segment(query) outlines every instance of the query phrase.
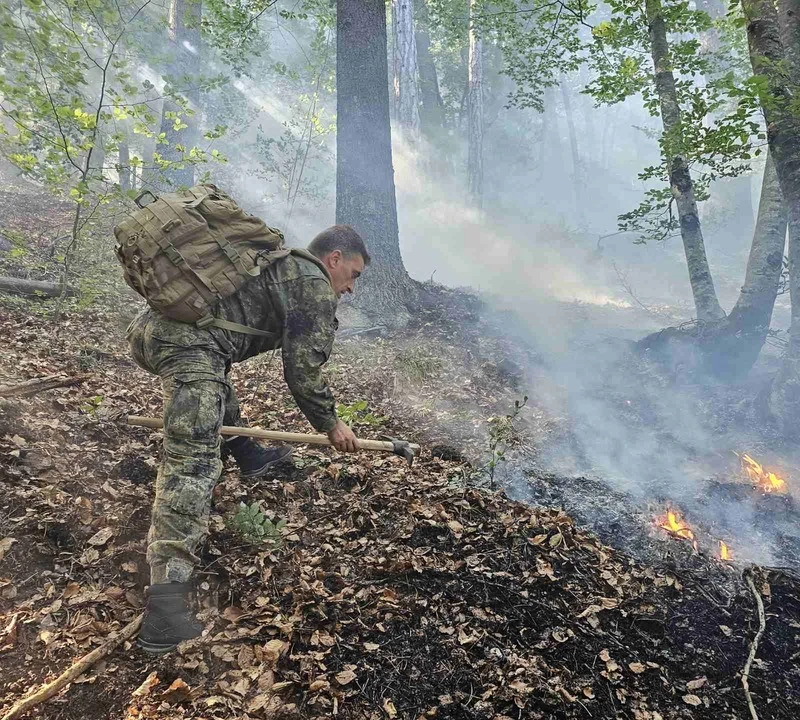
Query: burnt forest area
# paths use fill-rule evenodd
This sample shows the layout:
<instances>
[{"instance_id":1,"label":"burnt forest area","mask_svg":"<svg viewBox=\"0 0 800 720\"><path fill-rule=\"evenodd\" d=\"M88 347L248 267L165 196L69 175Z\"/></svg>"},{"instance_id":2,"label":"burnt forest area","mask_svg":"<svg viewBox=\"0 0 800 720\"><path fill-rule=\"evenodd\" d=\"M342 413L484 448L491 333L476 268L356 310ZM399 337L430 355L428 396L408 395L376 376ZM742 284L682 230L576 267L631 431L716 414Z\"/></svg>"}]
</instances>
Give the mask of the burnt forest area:
<instances>
[{"instance_id":1,"label":"burnt forest area","mask_svg":"<svg viewBox=\"0 0 800 720\"><path fill-rule=\"evenodd\" d=\"M800 111L800 14L793 0L640 0L624 3L577 0L241 0L29 0L0 4L0 720L256 720L318 718L385 720L794 720L800 716ZM148 531L163 454L161 383L135 363L125 334L131 322L155 297L145 278L145 244L196 292L219 292L211 264L242 280L268 265L262 249L305 248L323 227L348 224L362 236L371 259L338 302L335 345L323 369L340 418L361 440L399 439L420 446L413 462L390 452L296 442L291 459L249 479L226 448L191 586L191 610L204 631L161 657L140 648L151 602ZM290 392L280 348L234 364L230 372L244 416L255 429L307 434L313 430ZM176 221L125 225L165 200L183 205ZM252 257L234 229L243 212L263 220Z\"/></svg>"}]
</instances>

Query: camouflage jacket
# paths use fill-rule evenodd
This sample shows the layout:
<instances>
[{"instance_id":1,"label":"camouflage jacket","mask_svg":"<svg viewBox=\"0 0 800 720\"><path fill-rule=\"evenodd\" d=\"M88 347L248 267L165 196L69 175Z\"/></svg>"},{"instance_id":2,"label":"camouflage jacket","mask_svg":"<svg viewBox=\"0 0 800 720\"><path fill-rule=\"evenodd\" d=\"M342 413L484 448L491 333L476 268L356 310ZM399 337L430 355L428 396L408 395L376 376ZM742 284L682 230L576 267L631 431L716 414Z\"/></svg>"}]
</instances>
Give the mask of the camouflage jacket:
<instances>
[{"instance_id":1,"label":"camouflage jacket","mask_svg":"<svg viewBox=\"0 0 800 720\"><path fill-rule=\"evenodd\" d=\"M332 429L337 421L333 396L321 374L321 369L331 353L337 322L336 318L337 298L326 270L310 258L292 254L266 267L259 276L247 281L236 293L222 300L215 309L214 315L219 318L272 333L274 337L260 337L213 327L208 329L233 362L240 362L265 351L281 348L285 379L294 398L303 413L317 431L326 432Z\"/></svg>"}]
</instances>

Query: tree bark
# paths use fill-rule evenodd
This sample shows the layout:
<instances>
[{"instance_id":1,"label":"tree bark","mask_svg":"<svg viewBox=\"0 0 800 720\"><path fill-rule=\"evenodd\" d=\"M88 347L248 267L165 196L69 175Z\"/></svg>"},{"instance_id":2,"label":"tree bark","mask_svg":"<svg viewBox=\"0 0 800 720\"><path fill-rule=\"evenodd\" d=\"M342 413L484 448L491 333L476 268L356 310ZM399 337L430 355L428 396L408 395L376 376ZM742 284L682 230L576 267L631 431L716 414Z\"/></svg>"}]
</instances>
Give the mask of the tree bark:
<instances>
[{"instance_id":1,"label":"tree bark","mask_svg":"<svg viewBox=\"0 0 800 720\"><path fill-rule=\"evenodd\" d=\"M351 305L363 315L390 324L402 324L406 318L405 310L415 296L415 286L405 270L400 252L391 140L387 52L386 11L383 0L337 0L337 183L336 222L353 226L364 238L373 261L362 277Z\"/></svg>"},{"instance_id":2,"label":"tree bark","mask_svg":"<svg viewBox=\"0 0 800 720\"><path fill-rule=\"evenodd\" d=\"M393 64L394 116L407 138L413 141L418 138L420 127L417 47L414 26L413 0L392 0L393 32Z\"/></svg>"},{"instance_id":3,"label":"tree bark","mask_svg":"<svg viewBox=\"0 0 800 720\"><path fill-rule=\"evenodd\" d=\"M427 26L427 7L424 0L419 0L417 16L421 19L416 24L415 36L419 79L420 106L420 123L422 132L429 137L434 137L440 132L444 125L444 105L441 94L436 67L430 49L430 38Z\"/></svg>"},{"instance_id":4,"label":"tree bark","mask_svg":"<svg viewBox=\"0 0 800 720\"><path fill-rule=\"evenodd\" d=\"M477 30L474 17L477 5L476 0L470 0L469 11L468 64L468 82L467 97L468 119L468 189L474 203L480 208L482 204L483 188L483 145L484 121L482 75L483 77L482 42Z\"/></svg>"},{"instance_id":5,"label":"tree bark","mask_svg":"<svg viewBox=\"0 0 800 720\"><path fill-rule=\"evenodd\" d=\"M800 434L800 323L800 120L794 112L793 103L797 88L792 86L792 81L798 77L798 22L796 2L781 0L777 12L772 0L742 0L742 7L745 16L751 60L754 74L765 79L769 90L768 102L762 102L762 109L766 120L768 142L775 164L782 191L789 210L789 235L788 248L791 303L791 320L788 349L782 366L772 385L769 398L769 409L785 435L796 437ZM788 65L788 73L782 72Z\"/></svg>"},{"instance_id":6,"label":"tree bark","mask_svg":"<svg viewBox=\"0 0 800 720\"><path fill-rule=\"evenodd\" d=\"M661 0L646 0L646 11L651 44L651 52L655 70L656 91L659 98L665 138L665 146L671 154L669 158L669 178L679 217L681 232L698 322L710 322L723 318L724 314L717 297L706 254L698 213L693 184L686 159L680 152L672 154L670 146L681 139L682 134L680 109L677 99L676 84L671 64Z\"/></svg>"},{"instance_id":7,"label":"tree bark","mask_svg":"<svg viewBox=\"0 0 800 720\"><path fill-rule=\"evenodd\" d=\"M191 67L196 64L200 46L200 24L202 12L202 0L171 0L169 19L169 36L172 59L167 70L174 80L183 74L190 74ZM176 186L190 186L194 184L194 165L185 161L185 157L199 139L197 115L189 117L182 113L181 121L189 126L180 130L175 130L175 122L168 114L181 112L181 106L172 99L165 98L163 105L160 132L165 134L165 144L159 152L164 159L178 165L164 171L163 175L170 184ZM181 88L196 111L199 101L199 93L196 87Z\"/></svg>"},{"instance_id":8,"label":"tree bark","mask_svg":"<svg viewBox=\"0 0 800 720\"><path fill-rule=\"evenodd\" d=\"M583 175L577 140L576 128L568 86L563 75L559 83L565 112L572 158L572 181L575 205L575 219L579 228L585 228L585 221L583 209L582 189Z\"/></svg>"}]
</instances>

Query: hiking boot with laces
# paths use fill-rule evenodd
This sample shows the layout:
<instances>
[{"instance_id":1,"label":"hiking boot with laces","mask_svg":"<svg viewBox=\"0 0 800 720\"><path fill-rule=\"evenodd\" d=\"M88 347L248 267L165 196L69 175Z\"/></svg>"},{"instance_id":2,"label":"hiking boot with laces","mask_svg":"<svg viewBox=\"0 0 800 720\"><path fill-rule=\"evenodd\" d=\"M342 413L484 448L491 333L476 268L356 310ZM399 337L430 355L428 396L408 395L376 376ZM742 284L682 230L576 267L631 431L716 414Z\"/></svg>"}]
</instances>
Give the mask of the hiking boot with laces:
<instances>
[{"instance_id":1,"label":"hiking boot with laces","mask_svg":"<svg viewBox=\"0 0 800 720\"><path fill-rule=\"evenodd\" d=\"M251 438L243 437L238 437L226 442L226 447L233 456L240 470L240 478L250 479L261 477L274 464L289 459L292 453L292 448L287 445L282 445L272 448L265 447Z\"/></svg>"},{"instance_id":2,"label":"hiking boot with laces","mask_svg":"<svg viewBox=\"0 0 800 720\"><path fill-rule=\"evenodd\" d=\"M203 626L197 622L187 600L190 587L188 583L161 583L150 586L147 595L147 601L143 623L138 638L138 646L149 654L161 655L172 651L180 642L198 637L202 634Z\"/></svg>"}]
</instances>

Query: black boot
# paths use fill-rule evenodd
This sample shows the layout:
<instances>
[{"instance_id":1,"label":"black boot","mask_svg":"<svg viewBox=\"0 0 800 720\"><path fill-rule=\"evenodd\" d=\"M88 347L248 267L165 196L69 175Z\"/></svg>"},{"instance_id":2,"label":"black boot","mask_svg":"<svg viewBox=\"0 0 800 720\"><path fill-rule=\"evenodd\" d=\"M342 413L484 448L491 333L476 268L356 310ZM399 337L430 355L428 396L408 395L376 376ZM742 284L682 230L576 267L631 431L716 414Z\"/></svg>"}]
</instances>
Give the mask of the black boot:
<instances>
[{"instance_id":1,"label":"black boot","mask_svg":"<svg viewBox=\"0 0 800 720\"><path fill-rule=\"evenodd\" d=\"M251 438L243 437L237 437L225 442L226 447L232 454L240 470L240 477L250 479L259 477L265 474L268 468L281 461L288 459L292 453L292 448L287 445L282 445L272 448L266 448Z\"/></svg>"},{"instance_id":2,"label":"black boot","mask_svg":"<svg viewBox=\"0 0 800 720\"><path fill-rule=\"evenodd\" d=\"M150 586L143 624L138 637L138 646L148 653L158 655L164 654L174 649L180 642L201 636L203 627L196 620L188 604L187 597L190 587L188 583L161 583Z\"/></svg>"}]
</instances>

